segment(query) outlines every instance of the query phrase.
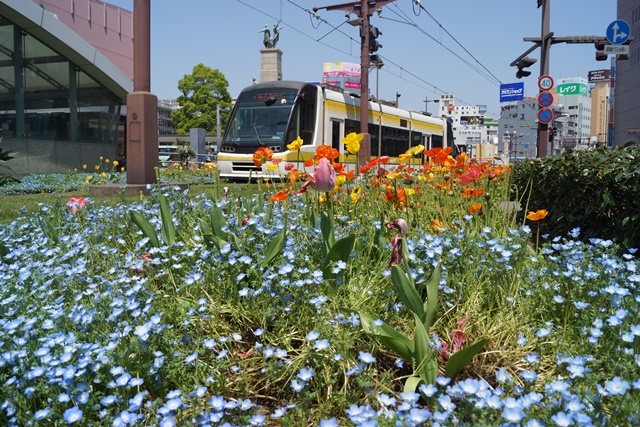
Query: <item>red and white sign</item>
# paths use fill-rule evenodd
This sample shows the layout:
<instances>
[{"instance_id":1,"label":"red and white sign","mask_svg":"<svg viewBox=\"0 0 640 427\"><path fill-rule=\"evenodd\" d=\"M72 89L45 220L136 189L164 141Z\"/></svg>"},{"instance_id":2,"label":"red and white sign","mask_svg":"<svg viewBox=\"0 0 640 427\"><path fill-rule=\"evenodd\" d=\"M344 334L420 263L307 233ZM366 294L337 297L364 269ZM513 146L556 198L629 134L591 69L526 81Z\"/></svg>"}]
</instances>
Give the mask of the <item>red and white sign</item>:
<instances>
[{"instance_id":1,"label":"red and white sign","mask_svg":"<svg viewBox=\"0 0 640 427\"><path fill-rule=\"evenodd\" d=\"M548 91L552 88L554 87L554 81L552 77L547 75L542 75L538 80L538 86L540 90L544 91Z\"/></svg>"}]
</instances>

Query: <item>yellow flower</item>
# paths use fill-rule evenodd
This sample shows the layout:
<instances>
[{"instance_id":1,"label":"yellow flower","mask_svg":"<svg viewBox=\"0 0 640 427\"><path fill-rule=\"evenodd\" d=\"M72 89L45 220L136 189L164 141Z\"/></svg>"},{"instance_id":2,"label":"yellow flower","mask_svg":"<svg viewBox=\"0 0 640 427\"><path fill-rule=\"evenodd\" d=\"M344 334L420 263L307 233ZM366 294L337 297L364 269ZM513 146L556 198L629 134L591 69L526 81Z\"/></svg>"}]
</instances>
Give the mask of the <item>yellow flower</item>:
<instances>
[{"instance_id":1,"label":"yellow flower","mask_svg":"<svg viewBox=\"0 0 640 427\"><path fill-rule=\"evenodd\" d=\"M106 172L102 172L100 175L100 177L105 178L107 176Z\"/></svg>"},{"instance_id":2,"label":"yellow flower","mask_svg":"<svg viewBox=\"0 0 640 427\"><path fill-rule=\"evenodd\" d=\"M336 188L338 188L342 186L346 181L346 176L342 175L340 175L336 177Z\"/></svg>"},{"instance_id":3,"label":"yellow flower","mask_svg":"<svg viewBox=\"0 0 640 427\"><path fill-rule=\"evenodd\" d=\"M287 145L287 148L291 151L296 151L300 149L303 144L303 140L302 140L299 135L296 140L292 141L291 143Z\"/></svg>"},{"instance_id":4,"label":"yellow flower","mask_svg":"<svg viewBox=\"0 0 640 427\"><path fill-rule=\"evenodd\" d=\"M81 167L85 170L87 169L87 165L85 164Z\"/></svg>"},{"instance_id":5,"label":"yellow flower","mask_svg":"<svg viewBox=\"0 0 640 427\"><path fill-rule=\"evenodd\" d=\"M125 170L125 168L123 167L121 167L121 172L124 172Z\"/></svg>"},{"instance_id":6,"label":"yellow flower","mask_svg":"<svg viewBox=\"0 0 640 427\"><path fill-rule=\"evenodd\" d=\"M107 163L111 162L110 161L108 158L104 161Z\"/></svg>"},{"instance_id":7,"label":"yellow flower","mask_svg":"<svg viewBox=\"0 0 640 427\"><path fill-rule=\"evenodd\" d=\"M389 179L402 179L403 175L399 173L389 173L385 176Z\"/></svg>"},{"instance_id":8,"label":"yellow flower","mask_svg":"<svg viewBox=\"0 0 640 427\"><path fill-rule=\"evenodd\" d=\"M356 203L358 199L358 197L362 191L362 188L359 186L355 186L350 194L350 197L353 203Z\"/></svg>"},{"instance_id":9,"label":"yellow flower","mask_svg":"<svg viewBox=\"0 0 640 427\"><path fill-rule=\"evenodd\" d=\"M114 162L113 160L113 166L116 167L120 164L119 163L116 159Z\"/></svg>"},{"instance_id":10,"label":"yellow flower","mask_svg":"<svg viewBox=\"0 0 640 427\"><path fill-rule=\"evenodd\" d=\"M361 133L357 135L354 131L341 140L350 154L357 154L360 149L360 141L364 138L364 134Z\"/></svg>"},{"instance_id":11,"label":"yellow flower","mask_svg":"<svg viewBox=\"0 0 640 427\"><path fill-rule=\"evenodd\" d=\"M269 171L274 171L278 169L278 164L275 164L271 163L267 166L266 170Z\"/></svg>"},{"instance_id":12,"label":"yellow flower","mask_svg":"<svg viewBox=\"0 0 640 427\"><path fill-rule=\"evenodd\" d=\"M408 197L409 196L415 195L415 189L411 188L405 188L405 193Z\"/></svg>"},{"instance_id":13,"label":"yellow flower","mask_svg":"<svg viewBox=\"0 0 640 427\"><path fill-rule=\"evenodd\" d=\"M102 160L103 160L103 156L100 156L99 159Z\"/></svg>"},{"instance_id":14,"label":"yellow flower","mask_svg":"<svg viewBox=\"0 0 640 427\"><path fill-rule=\"evenodd\" d=\"M535 212L531 211L527 214L526 218L530 220L531 221L537 221L543 219L548 215L548 211L543 209Z\"/></svg>"},{"instance_id":15,"label":"yellow flower","mask_svg":"<svg viewBox=\"0 0 640 427\"><path fill-rule=\"evenodd\" d=\"M97 172L100 168L100 165L95 165L95 167L94 167Z\"/></svg>"}]
</instances>

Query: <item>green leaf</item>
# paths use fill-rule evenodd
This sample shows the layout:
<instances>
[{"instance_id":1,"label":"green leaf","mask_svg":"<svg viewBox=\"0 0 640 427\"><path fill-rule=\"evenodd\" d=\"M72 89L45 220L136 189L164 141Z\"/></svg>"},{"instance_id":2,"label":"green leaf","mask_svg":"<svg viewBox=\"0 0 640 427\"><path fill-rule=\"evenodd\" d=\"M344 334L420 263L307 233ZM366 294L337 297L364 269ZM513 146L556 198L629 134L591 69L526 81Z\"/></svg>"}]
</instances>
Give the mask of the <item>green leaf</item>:
<instances>
[{"instance_id":1,"label":"green leaf","mask_svg":"<svg viewBox=\"0 0 640 427\"><path fill-rule=\"evenodd\" d=\"M415 350L414 353L414 373L419 374L426 366L427 358L433 358L433 351L428 344L429 338L427 330L424 327L422 320L419 316L414 313L415 324L414 345Z\"/></svg>"},{"instance_id":2,"label":"green leaf","mask_svg":"<svg viewBox=\"0 0 640 427\"><path fill-rule=\"evenodd\" d=\"M409 280L401 267L396 265L392 267L391 274L391 280L401 301L411 312L415 314L424 322L425 316L423 303L421 298L414 286Z\"/></svg>"},{"instance_id":3,"label":"green leaf","mask_svg":"<svg viewBox=\"0 0 640 427\"><path fill-rule=\"evenodd\" d=\"M422 380L420 377L416 376L411 376L407 378L407 379L404 386L404 392L406 393L411 392L415 392L419 385Z\"/></svg>"},{"instance_id":4,"label":"green leaf","mask_svg":"<svg viewBox=\"0 0 640 427\"><path fill-rule=\"evenodd\" d=\"M425 318L424 323L425 329L429 330L433 323L437 309L438 291L438 287L441 277L441 263L439 262L432 273L426 285L427 295L427 299L424 304Z\"/></svg>"},{"instance_id":5,"label":"green leaf","mask_svg":"<svg viewBox=\"0 0 640 427\"><path fill-rule=\"evenodd\" d=\"M146 237L150 239L150 243L153 247L160 248L160 243L158 237L154 228L152 224L141 214L132 210L130 213L130 217L133 223L135 223Z\"/></svg>"},{"instance_id":6,"label":"green leaf","mask_svg":"<svg viewBox=\"0 0 640 427\"><path fill-rule=\"evenodd\" d=\"M203 234L203 237L205 241L205 243L209 249L214 248L218 250L220 250L224 247L227 242L227 241L219 237L214 234Z\"/></svg>"},{"instance_id":7,"label":"green leaf","mask_svg":"<svg viewBox=\"0 0 640 427\"><path fill-rule=\"evenodd\" d=\"M2 244L0 242L0 259L4 258L9 252L7 248Z\"/></svg>"},{"instance_id":8,"label":"green leaf","mask_svg":"<svg viewBox=\"0 0 640 427\"><path fill-rule=\"evenodd\" d=\"M489 339L483 339L470 346L463 349L451 355L445 366L445 376L453 380L456 376L473 358L476 354L480 352L489 341Z\"/></svg>"},{"instance_id":9,"label":"green leaf","mask_svg":"<svg viewBox=\"0 0 640 427\"><path fill-rule=\"evenodd\" d=\"M438 365L436 359L432 353L429 357L430 357L423 366L420 372L420 376L423 381L427 384L434 384L437 377L438 371Z\"/></svg>"},{"instance_id":10,"label":"green leaf","mask_svg":"<svg viewBox=\"0 0 640 427\"><path fill-rule=\"evenodd\" d=\"M334 229L333 218L329 216L326 212L323 212L321 216L321 230L325 246L325 254L328 254L330 249L332 248L335 243Z\"/></svg>"},{"instance_id":11,"label":"green leaf","mask_svg":"<svg viewBox=\"0 0 640 427\"><path fill-rule=\"evenodd\" d=\"M286 239L286 230L284 227L283 230L277 234L274 238L268 245L265 250L265 257L260 262L261 267L265 267L274 259L281 254L284 248Z\"/></svg>"},{"instance_id":12,"label":"green leaf","mask_svg":"<svg viewBox=\"0 0 640 427\"><path fill-rule=\"evenodd\" d=\"M200 228L201 230L203 235L206 235L213 234L212 230L208 222L202 219L199 220Z\"/></svg>"},{"instance_id":13,"label":"green leaf","mask_svg":"<svg viewBox=\"0 0 640 427\"><path fill-rule=\"evenodd\" d=\"M375 233L373 241L375 246L376 246L380 249L381 249L386 245L387 241L384 236L384 231L382 228L378 228Z\"/></svg>"},{"instance_id":14,"label":"green leaf","mask_svg":"<svg viewBox=\"0 0 640 427\"><path fill-rule=\"evenodd\" d=\"M327 255L323 264L322 269L324 269L328 266L331 261L336 261L341 260L346 262L350 255L354 247L355 243L355 234L352 233L336 242L330 249Z\"/></svg>"},{"instance_id":15,"label":"green leaf","mask_svg":"<svg viewBox=\"0 0 640 427\"><path fill-rule=\"evenodd\" d=\"M59 243L59 237L57 231L50 221L46 220L47 219L40 218L39 222L42 230L46 237L53 242L57 244Z\"/></svg>"},{"instance_id":16,"label":"green leaf","mask_svg":"<svg viewBox=\"0 0 640 427\"><path fill-rule=\"evenodd\" d=\"M175 227L172 220L172 215L171 210L167 201L165 197L160 193L160 203L161 231L161 235L166 245L170 247L175 243L176 232Z\"/></svg>"},{"instance_id":17,"label":"green leaf","mask_svg":"<svg viewBox=\"0 0 640 427\"><path fill-rule=\"evenodd\" d=\"M227 238L226 233L222 232L222 227L227 223L219 207L214 203L211 208L210 212L210 216L209 220L211 232L217 236L221 238L225 239Z\"/></svg>"},{"instance_id":18,"label":"green leaf","mask_svg":"<svg viewBox=\"0 0 640 427\"><path fill-rule=\"evenodd\" d=\"M377 336L382 344L388 349L393 352L406 361L411 361L414 353L414 344L409 338L400 333L384 322L383 322L381 326L372 325L375 320L369 313L363 312L359 312L361 323L366 333Z\"/></svg>"}]
</instances>

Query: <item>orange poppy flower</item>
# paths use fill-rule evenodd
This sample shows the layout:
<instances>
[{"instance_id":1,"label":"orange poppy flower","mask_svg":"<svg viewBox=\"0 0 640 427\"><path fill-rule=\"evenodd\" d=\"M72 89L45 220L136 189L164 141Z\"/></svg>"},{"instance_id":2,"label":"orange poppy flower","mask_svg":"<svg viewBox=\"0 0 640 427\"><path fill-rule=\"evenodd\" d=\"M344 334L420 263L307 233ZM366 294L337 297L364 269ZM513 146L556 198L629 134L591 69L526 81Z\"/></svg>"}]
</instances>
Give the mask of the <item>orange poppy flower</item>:
<instances>
[{"instance_id":1,"label":"orange poppy flower","mask_svg":"<svg viewBox=\"0 0 640 427\"><path fill-rule=\"evenodd\" d=\"M473 198L481 196L484 192L484 188L465 188L461 193L463 196Z\"/></svg>"},{"instance_id":2,"label":"orange poppy flower","mask_svg":"<svg viewBox=\"0 0 640 427\"><path fill-rule=\"evenodd\" d=\"M315 163L314 159L309 159L305 161L304 164L305 167L310 167L314 165Z\"/></svg>"},{"instance_id":3,"label":"orange poppy flower","mask_svg":"<svg viewBox=\"0 0 640 427\"><path fill-rule=\"evenodd\" d=\"M531 221L537 221L543 219L548 215L548 211L543 209L535 212L531 211L527 214L526 218L530 220Z\"/></svg>"},{"instance_id":4,"label":"orange poppy flower","mask_svg":"<svg viewBox=\"0 0 640 427\"><path fill-rule=\"evenodd\" d=\"M478 203L474 203L468 208L468 212L472 213L470 214L475 214L482 209L482 204Z\"/></svg>"},{"instance_id":5,"label":"orange poppy flower","mask_svg":"<svg viewBox=\"0 0 640 427\"><path fill-rule=\"evenodd\" d=\"M333 160L339 157L339 152L338 150L327 145L321 145L317 147L316 152L316 156L315 158L317 162L320 158L326 158L329 160Z\"/></svg>"},{"instance_id":6,"label":"orange poppy flower","mask_svg":"<svg viewBox=\"0 0 640 427\"><path fill-rule=\"evenodd\" d=\"M259 147L253 155L253 161L257 168L261 168L263 164L264 164L272 160L273 152L272 150L266 147Z\"/></svg>"},{"instance_id":7,"label":"orange poppy flower","mask_svg":"<svg viewBox=\"0 0 640 427\"><path fill-rule=\"evenodd\" d=\"M430 225L433 229L439 233L440 233L443 231L444 227L443 223L438 219L433 219L435 220L431 221Z\"/></svg>"},{"instance_id":8,"label":"orange poppy flower","mask_svg":"<svg viewBox=\"0 0 640 427\"><path fill-rule=\"evenodd\" d=\"M287 199L288 198L288 194L283 190L280 191L270 198L270 201L275 202L279 201L283 201Z\"/></svg>"}]
</instances>

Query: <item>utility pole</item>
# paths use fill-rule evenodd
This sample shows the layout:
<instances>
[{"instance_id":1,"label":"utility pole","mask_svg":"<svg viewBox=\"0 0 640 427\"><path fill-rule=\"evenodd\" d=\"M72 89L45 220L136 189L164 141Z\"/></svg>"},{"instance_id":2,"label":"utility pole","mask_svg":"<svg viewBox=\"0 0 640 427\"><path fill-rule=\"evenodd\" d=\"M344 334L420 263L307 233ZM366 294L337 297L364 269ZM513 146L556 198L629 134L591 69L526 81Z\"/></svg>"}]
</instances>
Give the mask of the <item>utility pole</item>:
<instances>
[{"instance_id":1,"label":"utility pole","mask_svg":"<svg viewBox=\"0 0 640 427\"><path fill-rule=\"evenodd\" d=\"M542 16L541 37L525 37L524 41L534 42L534 45L513 61L510 65L518 67L517 78L527 77L532 73L524 69L535 63L537 59L526 56L541 46L540 67L540 76L549 75L549 63L550 49L551 45L559 43L578 44L594 44L597 50L596 55L596 60L605 60L607 57L603 50L605 45L609 44L605 36L576 36L554 37L554 33L550 31L550 0L537 0L537 7L542 9ZM544 157L548 155L549 132L549 125L538 122L537 135L537 157ZM618 55L616 59L621 60L628 59L627 55ZM629 36L627 41L623 44L627 44L633 40L633 36Z\"/></svg>"},{"instance_id":2,"label":"utility pole","mask_svg":"<svg viewBox=\"0 0 640 427\"><path fill-rule=\"evenodd\" d=\"M370 63L370 33L371 29L370 22L370 18L373 13L385 5L396 0L365 0L318 7L313 7L313 11L316 12L321 9L326 9L327 11L340 10L356 14L359 19L361 42L361 72L360 83L361 87L360 96L360 131L364 136L361 142L361 148L358 154L358 159L361 164L366 164L371 158L371 137L368 131L368 124L369 110L368 106L369 98L369 77L368 75Z\"/></svg>"},{"instance_id":3,"label":"utility pole","mask_svg":"<svg viewBox=\"0 0 640 427\"><path fill-rule=\"evenodd\" d=\"M540 72L540 76L544 76L549 75L549 56L553 35L550 31L550 0L538 0L538 8L542 7L541 49ZM548 156L548 124L538 121L537 138L537 157L540 158ZM553 151L553 147L551 147L551 151Z\"/></svg>"}]
</instances>

